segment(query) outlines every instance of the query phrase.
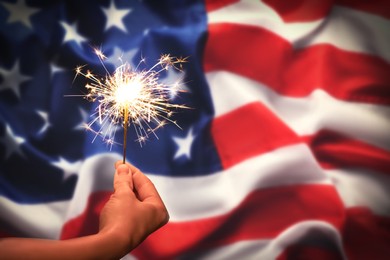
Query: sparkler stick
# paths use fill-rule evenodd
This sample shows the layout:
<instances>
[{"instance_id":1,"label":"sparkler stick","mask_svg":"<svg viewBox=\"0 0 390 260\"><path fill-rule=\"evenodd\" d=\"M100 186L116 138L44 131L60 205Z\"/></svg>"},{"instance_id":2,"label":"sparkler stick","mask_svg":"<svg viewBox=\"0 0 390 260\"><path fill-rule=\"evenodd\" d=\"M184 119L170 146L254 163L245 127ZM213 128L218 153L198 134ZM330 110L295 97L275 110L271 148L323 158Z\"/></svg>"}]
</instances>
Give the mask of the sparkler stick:
<instances>
[{"instance_id":1,"label":"sparkler stick","mask_svg":"<svg viewBox=\"0 0 390 260\"><path fill-rule=\"evenodd\" d=\"M180 86L180 80L169 85L164 84L158 81L160 72L173 68L182 71L182 63L186 62L186 58L179 58L170 56L169 54L161 56L157 63L153 65L150 69L140 70L139 68L142 63L146 63L143 58L138 65L134 68L126 62L116 68L114 73L110 74L103 62L106 58L100 50L95 49L95 53L107 74L103 79L95 75L89 71L84 72L82 66L76 68L76 75L82 75L91 82L85 86L89 93L81 96L92 102L97 101L99 104L92 115L94 118L91 122L85 125L85 128L95 133L95 138L100 135L105 142L111 146L115 143L114 139L116 130L115 125L121 123L124 131L123 142L123 164L126 160L127 138L128 129L131 124L137 136L137 141L142 145L147 140L150 135L154 135L157 139L156 130L164 126L167 122L171 122L180 128L178 124L170 118L173 112L172 109L183 108L189 108L183 105L174 104L168 103L172 96L181 91ZM96 124L99 124L98 130L93 129Z\"/></svg>"},{"instance_id":2,"label":"sparkler stick","mask_svg":"<svg viewBox=\"0 0 390 260\"><path fill-rule=\"evenodd\" d=\"M127 142L127 138L128 122L128 111L127 107L125 108L124 109L124 123L123 128L124 128L123 145L123 164L125 164L126 154Z\"/></svg>"}]
</instances>

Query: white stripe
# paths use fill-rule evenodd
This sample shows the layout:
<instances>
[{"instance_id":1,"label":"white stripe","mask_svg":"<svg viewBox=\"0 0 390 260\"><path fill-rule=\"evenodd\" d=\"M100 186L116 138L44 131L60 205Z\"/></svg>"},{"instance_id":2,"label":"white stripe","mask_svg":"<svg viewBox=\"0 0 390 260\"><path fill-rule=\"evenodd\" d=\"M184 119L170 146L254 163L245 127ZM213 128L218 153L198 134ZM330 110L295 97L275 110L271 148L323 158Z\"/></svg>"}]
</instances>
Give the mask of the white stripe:
<instances>
[{"instance_id":1,"label":"white stripe","mask_svg":"<svg viewBox=\"0 0 390 260\"><path fill-rule=\"evenodd\" d=\"M0 198L1 211L0 218L0 222L7 223L7 229L11 230L18 233L17 235L32 237L54 239L58 239L64 222L64 216L70 202L66 201L53 202L42 204L22 204L16 203L2 196Z\"/></svg>"},{"instance_id":2,"label":"white stripe","mask_svg":"<svg viewBox=\"0 0 390 260\"><path fill-rule=\"evenodd\" d=\"M121 159L121 156L119 154L109 153L104 153L89 157L84 161L79 171L77 184L74 193L73 198L70 203L68 211L66 216L66 220L69 220L78 216L84 211L87 205L88 200L90 196L93 192L102 191L113 191L113 179L115 170L114 165L116 161Z\"/></svg>"},{"instance_id":3,"label":"white stripe","mask_svg":"<svg viewBox=\"0 0 390 260\"><path fill-rule=\"evenodd\" d=\"M170 214L170 220L175 222L182 221L188 221L221 215L229 212L240 204L250 192L260 189L270 187L277 187L296 184L310 184L315 183L330 184L329 180L322 170L316 163L309 149L304 145L293 145L284 147L262 155L247 160L221 172L207 176L174 178L153 175L149 176L156 186L167 207Z\"/></svg>"},{"instance_id":4,"label":"white stripe","mask_svg":"<svg viewBox=\"0 0 390 260\"><path fill-rule=\"evenodd\" d=\"M338 251L343 258L347 259L343 250L340 234L333 226L325 222L317 221L303 221L295 224L284 231L275 238L271 239L241 241L224 246L212 249L208 251L193 252L189 255L184 255L178 258L181 259L200 259L205 260L222 259L226 260L245 259L276 259L284 250L290 246L300 243L311 245L310 243L317 243L318 247L325 246L329 246L337 252Z\"/></svg>"},{"instance_id":5,"label":"white stripe","mask_svg":"<svg viewBox=\"0 0 390 260\"><path fill-rule=\"evenodd\" d=\"M389 136L390 130L390 108L385 106L343 101L338 100L332 97L322 90L318 89L314 91L306 97L294 98L281 95L264 85L260 83L230 72L219 71L217 72L206 73L206 77L209 85L215 113L215 117L228 113L242 106L252 102L260 102L265 105L299 135L310 135L315 133L322 129L327 129L336 131L385 149L390 150L390 140Z\"/></svg>"},{"instance_id":6,"label":"white stripe","mask_svg":"<svg viewBox=\"0 0 390 260\"><path fill-rule=\"evenodd\" d=\"M331 181L318 165L306 145L300 144L281 148L266 154L249 159L226 170L209 175L194 177L171 177L149 174L147 175L154 183L169 211L171 221L188 221L225 214L240 204L249 193L257 189L278 186L297 184L308 184L317 183L329 185ZM119 154L101 154L87 159L79 174L80 178L77 185L73 199L69 208L68 219L78 216L83 212L90 194L98 190L112 190L113 162L121 158Z\"/></svg>"},{"instance_id":7,"label":"white stripe","mask_svg":"<svg viewBox=\"0 0 390 260\"><path fill-rule=\"evenodd\" d=\"M368 13L342 7L334 6L329 15L323 19L312 22L305 22L285 23L274 9L270 7L261 1L244 0L209 13L208 14L208 20L209 24L226 22L256 26L264 28L276 34L292 43L297 48L301 48L315 44L331 44L345 50L365 53L379 56L390 62L390 30L390 21L384 18Z\"/></svg>"},{"instance_id":8,"label":"white stripe","mask_svg":"<svg viewBox=\"0 0 390 260\"><path fill-rule=\"evenodd\" d=\"M390 176L365 169L337 169L335 170L328 170L326 171L331 177L334 184L346 207L368 207L375 215L390 216Z\"/></svg>"},{"instance_id":9,"label":"white stripe","mask_svg":"<svg viewBox=\"0 0 390 260\"><path fill-rule=\"evenodd\" d=\"M388 47L390 43L390 21L382 17L351 9L339 7L334 7L329 17L328 16L321 27L317 28L319 32L314 35L311 39L303 40L303 46L298 46L300 47L317 44L329 43L341 49L375 55L380 57L390 63L390 48Z\"/></svg>"}]
</instances>

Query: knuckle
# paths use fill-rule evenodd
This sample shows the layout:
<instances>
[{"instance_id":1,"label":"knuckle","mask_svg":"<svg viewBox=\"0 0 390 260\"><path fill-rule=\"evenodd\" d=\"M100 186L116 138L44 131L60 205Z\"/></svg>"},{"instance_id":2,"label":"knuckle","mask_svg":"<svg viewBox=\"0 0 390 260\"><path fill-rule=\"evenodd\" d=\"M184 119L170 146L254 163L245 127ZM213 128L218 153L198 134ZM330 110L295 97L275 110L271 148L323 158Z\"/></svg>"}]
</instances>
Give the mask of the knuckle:
<instances>
[{"instance_id":1,"label":"knuckle","mask_svg":"<svg viewBox=\"0 0 390 260\"><path fill-rule=\"evenodd\" d=\"M119 186L126 185L130 187L131 182L132 183L131 179L127 176L122 176L125 178L116 178L114 181L114 186Z\"/></svg>"},{"instance_id":2,"label":"knuckle","mask_svg":"<svg viewBox=\"0 0 390 260\"><path fill-rule=\"evenodd\" d=\"M120 182L119 184L118 182L116 186L115 184L115 194L119 195L123 194L125 195L129 195L133 192L132 191L130 187L130 183Z\"/></svg>"},{"instance_id":3,"label":"knuckle","mask_svg":"<svg viewBox=\"0 0 390 260\"><path fill-rule=\"evenodd\" d=\"M155 215L157 216L158 220L158 221L161 226L166 224L169 220L169 214L166 208L163 204L159 205L156 205L155 210Z\"/></svg>"}]
</instances>

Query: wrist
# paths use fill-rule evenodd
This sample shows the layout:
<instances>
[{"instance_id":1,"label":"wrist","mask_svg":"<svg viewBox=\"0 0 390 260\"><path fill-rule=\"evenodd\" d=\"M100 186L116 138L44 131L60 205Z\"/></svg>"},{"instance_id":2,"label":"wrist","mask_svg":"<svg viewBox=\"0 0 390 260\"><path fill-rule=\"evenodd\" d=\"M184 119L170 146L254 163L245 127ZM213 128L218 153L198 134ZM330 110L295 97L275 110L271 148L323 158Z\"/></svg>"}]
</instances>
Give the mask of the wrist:
<instances>
[{"instance_id":1,"label":"wrist","mask_svg":"<svg viewBox=\"0 0 390 260\"><path fill-rule=\"evenodd\" d=\"M108 256L114 256L114 255L118 257L117 259L119 259L130 252L135 246L130 236L126 233L114 230L100 230L96 235L98 239L102 242L103 247L108 254Z\"/></svg>"}]
</instances>

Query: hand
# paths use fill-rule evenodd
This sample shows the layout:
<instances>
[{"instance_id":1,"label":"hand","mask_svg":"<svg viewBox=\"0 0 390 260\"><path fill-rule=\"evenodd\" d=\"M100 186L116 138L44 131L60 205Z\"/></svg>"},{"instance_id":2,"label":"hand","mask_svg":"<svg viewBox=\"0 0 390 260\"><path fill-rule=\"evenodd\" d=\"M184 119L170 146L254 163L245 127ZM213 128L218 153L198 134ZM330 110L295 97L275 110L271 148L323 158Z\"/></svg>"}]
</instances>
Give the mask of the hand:
<instances>
[{"instance_id":1,"label":"hand","mask_svg":"<svg viewBox=\"0 0 390 260\"><path fill-rule=\"evenodd\" d=\"M124 164L119 160L115 165L116 172L114 178L114 192L102 210L100 217L100 229L99 234L109 234L117 239L119 244L122 244L123 253L127 253L139 244L150 234L168 222L169 216L166 208L152 182L137 168L129 164Z\"/></svg>"},{"instance_id":2,"label":"hand","mask_svg":"<svg viewBox=\"0 0 390 260\"><path fill-rule=\"evenodd\" d=\"M150 234L168 222L169 216L165 207L153 184L140 170L129 164L124 164L117 162L115 166L116 170L114 177L114 192L102 210L100 217L100 229L97 234L66 240L56 241L43 239L21 238L6 238L0 239L0 259L37 259L41 260L50 259L72 259L76 260L93 259L118 259L127 254L138 245Z\"/></svg>"}]
</instances>

